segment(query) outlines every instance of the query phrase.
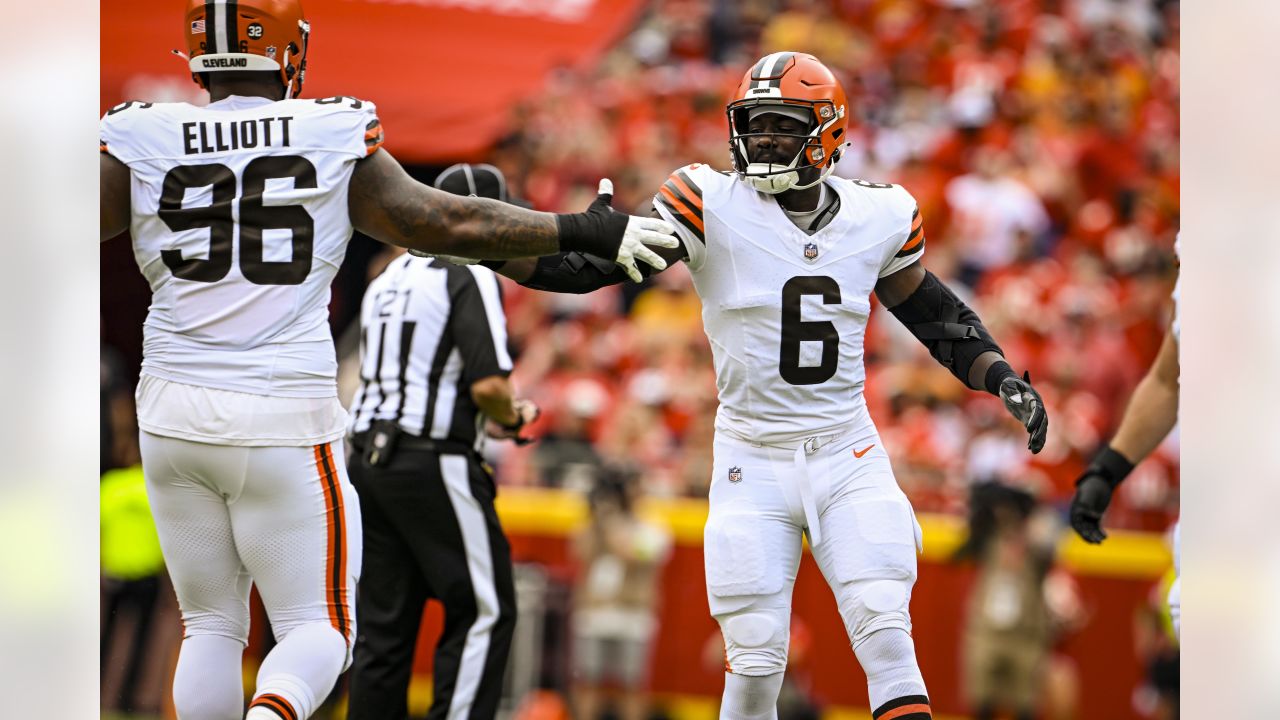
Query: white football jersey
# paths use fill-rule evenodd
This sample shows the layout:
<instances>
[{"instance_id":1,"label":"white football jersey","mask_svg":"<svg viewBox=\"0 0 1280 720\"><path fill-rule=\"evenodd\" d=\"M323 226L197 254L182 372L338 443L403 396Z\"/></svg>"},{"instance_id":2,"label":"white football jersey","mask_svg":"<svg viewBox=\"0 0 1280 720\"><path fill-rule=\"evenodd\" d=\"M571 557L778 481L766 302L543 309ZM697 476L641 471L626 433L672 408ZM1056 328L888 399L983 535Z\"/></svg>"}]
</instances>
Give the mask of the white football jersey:
<instances>
[{"instance_id":1,"label":"white football jersey","mask_svg":"<svg viewBox=\"0 0 1280 720\"><path fill-rule=\"evenodd\" d=\"M111 110L101 121L101 150L126 163L131 171L132 237L136 261L154 293L145 324L143 374L182 384L282 398L336 398L336 356L327 320L331 283L343 259L353 229L348 214L348 185L356 161L377 150L383 139L374 104L348 97L275 101L235 96L202 108L182 103L125 103Z\"/></svg>"},{"instance_id":2,"label":"white football jersey","mask_svg":"<svg viewBox=\"0 0 1280 720\"><path fill-rule=\"evenodd\" d=\"M655 197L655 206L663 217L675 225L688 253L688 265L703 307L703 325L713 351L719 395L716 429L753 442L782 443L852 428L874 429L862 393L864 383L863 338L870 311L870 296L878 279L906 267L924 255L924 232L915 199L900 186L832 178L825 182L839 195L840 209L828 225L810 236L794 225L774 198L758 192L736 178L703 165L691 165L674 172Z\"/></svg>"}]
</instances>

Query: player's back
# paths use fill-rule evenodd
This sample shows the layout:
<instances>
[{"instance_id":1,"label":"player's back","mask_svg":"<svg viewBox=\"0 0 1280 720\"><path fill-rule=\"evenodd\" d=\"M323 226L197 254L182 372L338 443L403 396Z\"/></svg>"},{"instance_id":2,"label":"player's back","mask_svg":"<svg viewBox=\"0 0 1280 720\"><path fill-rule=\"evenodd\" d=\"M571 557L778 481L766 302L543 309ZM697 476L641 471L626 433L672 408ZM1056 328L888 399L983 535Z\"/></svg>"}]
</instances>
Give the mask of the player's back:
<instances>
[{"instance_id":1,"label":"player's back","mask_svg":"<svg viewBox=\"0 0 1280 720\"><path fill-rule=\"evenodd\" d=\"M276 397L325 398L335 394L336 359L327 322L330 284L343 259L352 230L347 208L349 183L356 161L377 149L382 137L373 104L351 98L271 101L264 98L234 96L202 108L180 103L126 103L110 111L102 120L102 150L127 164L131 172L132 237L136 261L154 293L145 326L143 374L186 384Z\"/></svg>"}]
</instances>

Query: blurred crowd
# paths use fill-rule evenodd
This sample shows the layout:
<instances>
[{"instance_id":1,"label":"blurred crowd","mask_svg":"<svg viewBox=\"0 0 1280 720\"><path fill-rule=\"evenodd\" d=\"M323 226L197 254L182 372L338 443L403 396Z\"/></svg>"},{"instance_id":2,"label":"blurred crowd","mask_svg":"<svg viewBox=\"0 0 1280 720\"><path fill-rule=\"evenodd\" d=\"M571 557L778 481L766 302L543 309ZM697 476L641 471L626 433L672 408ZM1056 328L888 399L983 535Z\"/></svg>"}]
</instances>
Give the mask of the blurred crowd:
<instances>
[{"instance_id":1,"label":"blurred crowd","mask_svg":"<svg viewBox=\"0 0 1280 720\"><path fill-rule=\"evenodd\" d=\"M511 132L488 157L538 209L585 207L600 176L614 179L615 207L642 213L669 172L693 161L729 168L725 103L754 59L776 50L811 51L839 75L849 95L852 143L836 172L842 176L903 184L919 200L928 238L925 264L971 300L1016 367L1028 369L1051 410L1050 441L1038 457L1024 453L1024 440L993 398L965 390L880 308L867 334L868 399L902 484L919 511L962 512L970 484L993 480L1014 483L1048 502L1065 503L1075 477L1118 421L1128 395L1153 357L1171 320L1178 210L1178 2L1150 0L656 0L628 36L588 71L562 70L512 114ZM643 467L649 493L702 496L707 488L715 395L709 348L701 331L698 302L684 268L673 268L641 287L612 288L587 296L555 296L507 286L511 337L520 354L516 382L546 409L539 445L497 458L503 482L585 488L585 469L608 459ZM1163 530L1178 507L1177 433L1124 487L1107 517L1111 526Z\"/></svg>"}]
</instances>

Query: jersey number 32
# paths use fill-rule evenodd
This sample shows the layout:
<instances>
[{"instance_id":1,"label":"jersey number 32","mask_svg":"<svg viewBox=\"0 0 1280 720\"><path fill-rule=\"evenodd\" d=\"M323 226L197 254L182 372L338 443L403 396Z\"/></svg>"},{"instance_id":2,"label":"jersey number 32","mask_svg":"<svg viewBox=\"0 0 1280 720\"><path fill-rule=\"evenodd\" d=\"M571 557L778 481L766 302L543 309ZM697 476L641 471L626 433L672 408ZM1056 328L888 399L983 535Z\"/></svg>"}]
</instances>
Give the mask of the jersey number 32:
<instances>
[{"instance_id":1,"label":"jersey number 32","mask_svg":"<svg viewBox=\"0 0 1280 720\"><path fill-rule=\"evenodd\" d=\"M313 164L302 156L268 156L254 159L244 168L239 200L239 263L242 274L250 282L261 285L295 285L303 282L312 267L314 224L312 216L300 205L264 205L263 196L267 179L292 179L296 189L317 187L317 174ZM161 259L176 277L195 282L215 282L228 275L232 262L232 245L237 223L232 213L238 184L235 173L225 165L214 163L174 167L164 178L158 215L173 233L208 228L210 245L207 259L184 258L181 249L161 250ZM264 259L263 230L284 228L292 233L292 255L289 261L268 261ZM186 190L212 187L211 204L196 207L183 207Z\"/></svg>"}]
</instances>

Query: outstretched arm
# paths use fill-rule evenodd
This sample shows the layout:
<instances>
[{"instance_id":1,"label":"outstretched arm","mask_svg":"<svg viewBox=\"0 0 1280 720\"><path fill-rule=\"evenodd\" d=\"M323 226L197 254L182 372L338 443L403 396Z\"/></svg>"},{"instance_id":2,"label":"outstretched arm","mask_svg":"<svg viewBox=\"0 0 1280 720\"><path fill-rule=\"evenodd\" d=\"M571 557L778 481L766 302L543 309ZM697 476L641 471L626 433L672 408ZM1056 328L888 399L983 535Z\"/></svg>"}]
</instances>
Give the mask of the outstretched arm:
<instances>
[{"instance_id":1,"label":"outstretched arm","mask_svg":"<svg viewBox=\"0 0 1280 720\"><path fill-rule=\"evenodd\" d=\"M1180 389L1179 380L1180 368L1176 341L1171 331L1165 337L1155 361L1134 391L1110 447L1135 464L1148 456L1165 438L1177 422Z\"/></svg>"},{"instance_id":2,"label":"outstretched arm","mask_svg":"<svg viewBox=\"0 0 1280 720\"><path fill-rule=\"evenodd\" d=\"M127 165L104 151L100 155L100 242L116 236L128 229L130 221L130 172Z\"/></svg>"},{"instance_id":3,"label":"outstretched arm","mask_svg":"<svg viewBox=\"0 0 1280 720\"><path fill-rule=\"evenodd\" d=\"M878 280L875 290L878 298L928 349L933 357L970 388L983 389L1002 399L1010 412L1029 432L1028 448L1035 454L1041 450L1046 439L1048 420L1042 399L1030 384L1029 375L1019 379L1004 358L1002 351L975 313L943 283L917 261Z\"/></svg>"},{"instance_id":4,"label":"outstretched arm","mask_svg":"<svg viewBox=\"0 0 1280 720\"><path fill-rule=\"evenodd\" d=\"M533 289L553 292L581 294L626 281L629 276L617 265L594 255L580 252L550 254L539 258L524 258L502 261L485 261L480 263L526 287ZM639 266L640 274L646 277L661 270L666 266L686 258L687 254L682 244L678 244L674 247L653 249L666 265L660 267L655 264ZM659 217L655 211L651 211L653 217Z\"/></svg>"},{"instance_id":5,"label":"outstretched arm","mask_svg":"<svg viewBox=\"0 0 1280 720\"><path fill-rule=\"evenodd\" d=\"M358 161L350 184L349 211L353 226L378 240L427 253L491 259L534 257L565 251L587 252L618 262L629 273L635 271L634 258L646 259L644 243L665 247L675 244L674 229L666 222L630 217L594 203L586 213L561 215L531 211L493 200L452 195L416 182L384 149Z\"/></svg>"},{"instance_id":6,"label":"outstretched arm","mask_svg":"<svg viewBox=\"0 0 1280 720\"><path fill-rule=\"evenodd\" d=\"M1107 537L1100 524L1115 488L1125 479L1135 466L1149 455L1169 433L1177 421L1180 390L1179 379L1180 370L1177 342L1170 331L1165 337L1156 359L1131 396L1118 429L1111 442L1100 450L1076 483L1077 487L1070 509L1070 522L1079 535L1089 543L1099 543Z\"/></svg>"}]
</instances>

